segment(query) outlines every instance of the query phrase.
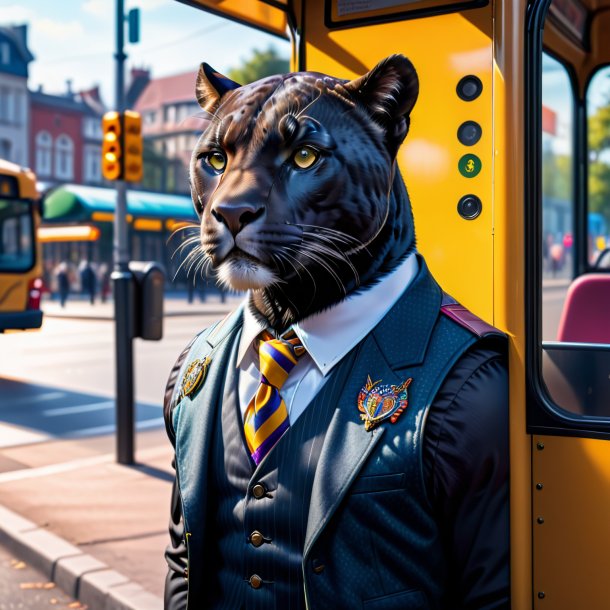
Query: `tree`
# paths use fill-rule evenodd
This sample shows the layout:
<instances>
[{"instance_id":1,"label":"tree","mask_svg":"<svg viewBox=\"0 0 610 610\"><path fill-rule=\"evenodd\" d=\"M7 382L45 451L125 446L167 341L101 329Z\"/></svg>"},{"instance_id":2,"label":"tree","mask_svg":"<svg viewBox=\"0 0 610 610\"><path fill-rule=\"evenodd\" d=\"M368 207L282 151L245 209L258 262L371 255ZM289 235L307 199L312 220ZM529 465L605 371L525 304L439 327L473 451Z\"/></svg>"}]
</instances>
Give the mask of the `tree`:
<instances>
[{"instance_id":1,"label":"tree","mask_svg":"<svg viewBox=\"0 0 610 610\"><path fill-rule=\"evenodd\" d=\"M602 214L610 224L610 95L606 100L606 104L601 106L589 117L588 126L589 159L588 196L589 211Z\"/></svg>"},{"instance_id":2,"label":"tree","mask_svg":"<svg viewBox=\"0 0 610 610\"><path fill-rule=\"evenodd\" d=\"M271 46L266 50L262 51L257 49L253 49L252 56L248 59L243 61L241 66L229 69L227 75L230 79L240 84L247 84L271 75L285 73L289 71L289 60L279 55L275 47Z\"/></svg>"},{"instance_id":3,"label":"tree","mask_svg":"<svg viewBox=\"0 0 610 610\"><path fill-rule=\"evenodd\" d=\"M542 161L542 184L543 196L559 200L568 201L572 199L572 159L570 155L557 155L550 148L543 150Z\"/></svg>"}]
</instances>

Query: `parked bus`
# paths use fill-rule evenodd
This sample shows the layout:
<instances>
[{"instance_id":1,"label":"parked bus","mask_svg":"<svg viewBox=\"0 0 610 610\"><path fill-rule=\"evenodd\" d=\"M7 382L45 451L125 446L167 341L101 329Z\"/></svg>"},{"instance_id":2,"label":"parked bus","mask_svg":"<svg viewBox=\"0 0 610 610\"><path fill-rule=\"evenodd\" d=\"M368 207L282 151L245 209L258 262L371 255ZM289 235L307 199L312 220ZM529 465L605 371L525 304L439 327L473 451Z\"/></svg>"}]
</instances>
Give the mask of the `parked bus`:
<instances>
[{"instance_id":1,"label":"parked bus","mask_svg":"<svg viewBox=\"0 0 610 610\"><path fill-rule=\"evenodd\" d=\"M351 80L394 52L409 56L420 76L420 95L412 114L410 133L397 157L412 200L420 250L443 287L479 316L508 333L510 340L511 543L512 607L517 610L600 610L610 608L606 558L610 542L610 272L593 264L593 252L606 245L588 221L592 212L607 224L610 215L610 0L283 0L181 0L187 4L252 26L292 42L292 70L314 70ZM565 260L565 275L545 273L550 248ZM461 172L465 159L473 159L477 172ZM215 66L214 56L196 58ZM467 196L477 211L461 204Z\"/></svg>"},{"instance_id":2,"label":"parked bus","mask_svg":"<svg viewBox=\"0 0 610 610\"><path fill-rule=\"evenodd\" d=\"M41 328L42 320L40 302L42 290L42 265L40 248L36 236L36 231L40 220L39 201L34 174L31 171L0 159L0 332Z\"/></svg>"}]
</instances>

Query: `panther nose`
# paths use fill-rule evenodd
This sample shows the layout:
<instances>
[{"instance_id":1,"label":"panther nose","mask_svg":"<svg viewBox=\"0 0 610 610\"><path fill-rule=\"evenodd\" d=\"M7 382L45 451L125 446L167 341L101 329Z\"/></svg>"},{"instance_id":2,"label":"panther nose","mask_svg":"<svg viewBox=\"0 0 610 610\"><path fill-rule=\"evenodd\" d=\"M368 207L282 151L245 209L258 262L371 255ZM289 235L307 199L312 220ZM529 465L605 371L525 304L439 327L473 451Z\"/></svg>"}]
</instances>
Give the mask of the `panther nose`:
<instances>
[{"instance_id":1,"label":"panther nose","mask_svg":"<svg viewBox=\"0 0 610 610\"><path fill-rule=\"evenodd\" d=\"M242 202L235 203L220 202L213 206L211 213L217 221L227 226L234 236L246 225L252 223L263 215L265 210L264 205Z\"/></svg>"}]
</instances>

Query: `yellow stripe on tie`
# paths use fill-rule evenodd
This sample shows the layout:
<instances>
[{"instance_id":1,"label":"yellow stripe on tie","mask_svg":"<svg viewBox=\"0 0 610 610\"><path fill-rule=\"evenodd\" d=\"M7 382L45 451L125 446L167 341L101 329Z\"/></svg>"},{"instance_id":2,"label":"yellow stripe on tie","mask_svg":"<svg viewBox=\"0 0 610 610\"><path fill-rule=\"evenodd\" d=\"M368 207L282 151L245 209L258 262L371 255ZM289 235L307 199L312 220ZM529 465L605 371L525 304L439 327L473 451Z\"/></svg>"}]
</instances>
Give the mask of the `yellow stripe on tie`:
<instances>
[{"instance_id":1,"label":"yellow stripe on tie","mask_svg":"<svg viewBox=\"0 0 610 610\"><path fill-rule=\"evenodd\" d=\"M288 416L286 407L284 401L282 400L280 405L270 418L265 421L263 425L256 430L253 440L253 446L258 447L278 426Z\"/></svg>"}]
</instances>

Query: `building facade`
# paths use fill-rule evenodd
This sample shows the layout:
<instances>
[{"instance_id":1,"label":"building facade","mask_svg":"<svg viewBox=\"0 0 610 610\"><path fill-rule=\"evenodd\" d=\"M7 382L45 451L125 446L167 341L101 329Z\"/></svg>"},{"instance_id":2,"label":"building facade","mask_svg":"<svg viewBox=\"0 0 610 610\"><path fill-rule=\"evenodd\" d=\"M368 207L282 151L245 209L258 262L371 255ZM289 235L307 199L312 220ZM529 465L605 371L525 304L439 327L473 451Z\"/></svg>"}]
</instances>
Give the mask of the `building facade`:
<instances>
[{"instance_id":1,"label":"building facade","mask_svg":"<svg viewBox=\"0 0 610 610\"><path fill-rule=\"evenodd\" d=\"M40 89L30 94L31 121L30 140L30 163L40 181L49 186L67 183L94 185L101 185L103 181L101 174L101 143L102 139L101 120L103 108L97 88L79 93L72 92L68 83L68 89L64 95L47 94Z\"/></svg>"},{"instance_id":2,"label":"building facade","mask_svg":"<svg viewBox=\"0 0 610 610\"><path fill-rule=\"evenodd\" d=\"M28 65L34 58L27 46L27 24L18 26L0 26L0 158L10 161L23 166L28 165L29 157L29 136L30 118L27 83L28 75Z\"/></svg>"},{"instance_id":3,"label":"building facade","mask_svg":"<svg viewBox=\"0 0 610 610\"><path fill-rule=\"evenodd\" d=\"M142 186L148 190L186 194L190 192L188 180L188 169L191 153L201 132L201 127L196 116L201 110L195 99L196 71L166 77L151 79L144 88L134 104L134 109L142 115L142 130L144 139L145 173Z\"/></svg>"}]
</instances>

